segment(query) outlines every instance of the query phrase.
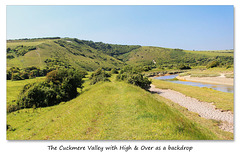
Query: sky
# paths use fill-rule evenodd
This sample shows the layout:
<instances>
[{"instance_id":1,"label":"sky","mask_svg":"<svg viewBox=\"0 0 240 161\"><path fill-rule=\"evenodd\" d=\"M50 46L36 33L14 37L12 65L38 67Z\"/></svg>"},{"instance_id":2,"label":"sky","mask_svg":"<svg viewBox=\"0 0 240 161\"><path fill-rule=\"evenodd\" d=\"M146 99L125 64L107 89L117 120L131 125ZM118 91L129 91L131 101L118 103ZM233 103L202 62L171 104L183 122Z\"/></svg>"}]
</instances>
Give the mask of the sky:
<instances>
[{"instance_id":1,"label":"sky","mask_svg":"<svg viewBox=\"0 0 240 161\"><path fill-rule=\"evenodd\" d=\"M13 6L9 5L7 8L7 39L33 38L46 37L64 37L77 38L83 40L91 40L97 42L132 45L153 46L172 48L177 48L189 50L217 50L234 49L234 8L230 5L226 6L222 5L214 6L157 6L105 6L22 6Z\"/></svg>"}]
</instances>

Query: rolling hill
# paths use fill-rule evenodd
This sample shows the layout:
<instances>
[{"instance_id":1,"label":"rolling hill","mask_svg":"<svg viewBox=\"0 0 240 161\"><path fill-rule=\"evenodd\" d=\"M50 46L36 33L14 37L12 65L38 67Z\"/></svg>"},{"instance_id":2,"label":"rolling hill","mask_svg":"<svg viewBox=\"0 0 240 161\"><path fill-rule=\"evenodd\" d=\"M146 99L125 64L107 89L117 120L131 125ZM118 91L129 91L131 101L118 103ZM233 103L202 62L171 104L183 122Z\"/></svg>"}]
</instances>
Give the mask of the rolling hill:
<instances>
[{"instance_id":1,"label":"rolling hill","mask_svg":"<svg viewBox=\"0 0 240 161\"><path fill-rule=\"evenodd\" d=\"M31 39L9 40L7 42L7 68L16 67L24 68L30 66L36 66L42 68L47 66L46 59L53 59L75 67L84 69L88 71L93 71L100 67L107 68L120 68L127 64L132 65L149 65L153 64L153 59L156 63L155 66L163 66L167 64L169 66L175 66L179 64L188 64L192 66L205 65L214 60L219 60L224 64L233 65L233 50L221 51L190 51L179 49L173 49L157 47L133 45L118 45L75 39L77 38L61 38L57 37L55 38L43 38Z\"/></svg>"},{"instance_id":2,"label":"rolling hill","mask_svg":"<svg viewBox=\"0 0 240 161\"><path fill-rule=\"evenodd\" d=\"M79 44L75 41L56 39L48 40L41 40L36 41L31 41L11 42L7 43L7 48L15 48L20 45L27 46L34 46L37 48L34 50L32 50L26 53L22 56L17 56L13 52L14 58L7 59L7 68L15 66L22 68L30 66L37 66L41 68L47 65L45 61L48 59L55 59L71 65L76 68L82 68L88 70L96 70L99 66L104 67L121 67L124 63L120 61L115 58L103 53L96 50L85 44Z\"/></svg>"}]
</instances>

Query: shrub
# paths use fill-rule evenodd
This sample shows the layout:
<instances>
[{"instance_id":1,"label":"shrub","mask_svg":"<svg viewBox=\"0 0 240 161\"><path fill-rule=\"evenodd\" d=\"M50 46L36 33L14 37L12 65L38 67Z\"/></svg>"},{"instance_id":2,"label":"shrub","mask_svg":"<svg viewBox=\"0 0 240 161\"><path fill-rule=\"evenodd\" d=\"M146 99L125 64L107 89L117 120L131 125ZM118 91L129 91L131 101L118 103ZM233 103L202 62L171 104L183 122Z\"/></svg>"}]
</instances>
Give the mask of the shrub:
<instances>
[{"instance_id":1,"label":"shrub","mask_svg":"<svg viewBox=\"0 0 240 161\"><path fill-rule=\"evenodd\" d=\"M21 107L20 107L15 103L17 102L13 102L7 105L7 113L13 112L21 109Z\"/></svg>"},{"instance_id":2,"label":"shrub","mask_svg":"<svg viewBox=\"0 0 240 161\"><path fill-rule=\"evenodd\" d=\"M7 59L11 59L15 58L13 55L9 54L7 54Z\"/></svg>"},{"instance_id":3,"label":"shrub","mask_svg":"<svg viewBox=\"0 0 240 161\"><path fill-rule=\"evenodd\" d=\"M38 83L26 84L23 88L19 96L19 98L16 102L16 104L13 104L8 107L8 112L16 111L16 110L24 108L43 107L54 105L59 103L63 101L67 101L76 97L78 93L76 88L83 88L82 83L83 85L83 81L82 78L84 77L80 72L71 70L55 70L47 74L46 80L43 82Z\"/></svg>"},{"instance_id":4,"label":"shrub","mask_svg":"<svg viewBox=\"0 0 240 161\"><path fill-rule=\"evenodd\" d=\"M20 75L19 73L12 73L12 80L23 80L23 79Z\"/></svg>"},{"instance_id":5,"label":"shrub","mask_svg":"<svg viewBox=\"0 0 240 161\"><path fill-rule=\"evenodd\" d=\"M213 61L209 63L206 67L207 69L212 68L219 66L220 63L217 61Z\"/></svg>"},{"instance_id":6,"label":"shrub","mask_svg":"<svg viewBox=\"0 0 240 161\"><path fill-rule=\"evenodd\" d=\"M90 83L90 85L96 84L97 82L104 81L111 81L107 78L112 76L111 75L110 73L106 73L102 68L100 68L98 69L93 73L92 74L89 79L91 80Z\"/></svg>"},{"instance_id":7,"label":"shrub","mask_svg":"<svg viewBox=\"0 0 240 161\"><path fill-rule=\"evenodd\" d=\"M22 74L21 72L21 78L25 79L29 79L29 74L27 72L23 72Z\"/></svg>"},{"instance_id":8,"label":"shrub","mask_svg":"<svg viewBox=\"0 0 240 161\"><path fill-rule=\"evenodd\" d=\"M112 74L118 74L118 70L117 72L116 68L113 68L111 71Z\"/></svg>"},{"instance_id":9,"label":"shrub","mask_svg":"<svg viewBox=\"0 0 240 161\"><path fill-rule=\"evenodd\" d=\"M150 66L144 66L143 69L143 71L148 71L152 69Z\"/></svg>"},{"instance_id":10,"label":"shrub","mask_svg":"<svg viewBox=\"0 0 240 161\"><path fill-rule=\"evenodd\" d=\"M142 88L146 90L148 90L150 87L151 82L152 81L148 80L149 79L145 77L144 78L142 74L132 74L134 75L129 75L128 79L127 77L127 82L131 84L133 84Z\"/></svg>"},{"instance_id":11,"label":"shrub","mask_svg":"<svg viewBox=\"0 0 240 161\"><path fill-rule=\"evenodd\" d=\"M182 70L186 69L190 69L192 68L188 65L181 64L178 68Z\"/></svg>"},{"instance_id":12,"label":"shrub","mask_svg":"<svg viewBox=\"0 0 240 161\"><path fill-rule=\"evenodd\" d=\"M116 79L119 81L126 81L126 82L140 87L146 90L148 90L150 88L151 80L148 80L148 78L143 76L138 70L137 68L128 67L126 68L122 70L121 70L120 74L117 75Z\"/></svg>"}]
</instances>

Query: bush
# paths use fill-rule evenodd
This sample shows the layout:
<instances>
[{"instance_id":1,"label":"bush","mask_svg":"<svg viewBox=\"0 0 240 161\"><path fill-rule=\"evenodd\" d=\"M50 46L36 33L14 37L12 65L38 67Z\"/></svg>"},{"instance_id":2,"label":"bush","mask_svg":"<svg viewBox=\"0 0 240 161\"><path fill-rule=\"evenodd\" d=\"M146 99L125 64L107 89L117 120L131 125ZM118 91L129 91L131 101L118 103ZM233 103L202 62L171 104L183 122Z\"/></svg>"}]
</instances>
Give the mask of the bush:
<instances>
[{"instance_id":1,"label":"bush","mask_svg":"<svg viewBox=\"0 0 240 161\"><path fill-rule=\"evenodd\" d=\"M29 74L27 72L23 72L22 74L21 72L21 78L25 79L29 79Z\"/></svg>"},{"instance_id":2,"label":"bush","mask_svg":"<svg viewBox=\"0 0 240 161\"><path fill-rule=\"evenodd\" d=\"M23 80L23 79L20 75L19 73L13 73L12 76L12 80Z\"/></svg>"},{"instance_id":3,"label":"bush","mask_svg":"<svg viewBox=\"0 0 240 161\"><path fill-rule=\"evenodd\" d=\"M148 90L150 87L151 82L152 81L148 80L149 79L145 77L144 78L142 74L132 74L134 75L130 75L127 79L127 82L131 84L133 84L142 88L146 90Z\"/></svg>"},{"instance_id":4,"label":"bush","mask_svg":"<svg viewBox=\"0 0 240 161\"><path fill-rule=\"evenodd\" d=\"M91 80L90 83L90 85L96 84L97 82L104 81L109 81L109 82L111 81L107 78L112 76L111 75L110 73L106 73L102 68L97 69L94 73L93 72L89 79Z\"/></svg>"},{"instance_id":5,"label":"bush","mask_svg":"<svg viewBox=\"0 0 240 161\"><path fill-rule=\"evenodd\" d=\"M181 64L178 68L182 70L186 69L190 69L192 68L188 65Z\"/></svg>"},{"instance_id":6,"label":"bush","mask_svg":"<svg viewBox=\"0 0 240 161\"><path fill-rule=\"evenodd\" d=\"M7 59L11 59L15 58L13 55L9 54L7 54Z\"/></svg>"},{"instance_id":7,"label":"bush","mask_svg":"<svg viewBox=\"0 0 240 161\"><path fill-rule=\"evenodd\" d=\"M118 70L117 72L116 68L113 68L111 71L112 74L118 74Z\"/></svg>"},{"instance_id":8,"label":"bush","mask_svg":"<svg viewBox=\"0 0 240 161\"><path fill-rule=\"evenodd\" d=\"M152 69L150 66L144 66L143 69L143 71L148 71Z\"/></svg>"},{"instance_id":9,"label":"bush","mask_svg":"<svg viewBox=\"0 0 240 161\"><path fill-rule=\"evenodd\" d=\"M13 112L21 109L21 107L20 107L15 103L17 102L13 102L7 105L7 113Z\"/></svg>"},{"instance_id":10,"label":"bush","mask_svg":"<svg viewBox=\"0 0 240 161\"><path fill-rule=\"evenodd\" d=\"M209 63L206 67L207 69L212 68L219 66L220 63L217 61L213 61Z\"/></svg>"},{"instance_id":11,"label":"bush","mask_svg":"<svg viewBox=\"0 0 240 161\"><path fill-rule=\"evenodd\" d=\"M117 75L116 79L119 81L126 81L126 82L140 87L146 90L148 90L150 87L151 82L152 84L151 80L148 80L148 78L143 76L140 72L139 73L137 68L126 67L128 68L126 68L122 70L121 70L120 74Z\"/></svg>"},{"instance_id":12,"label":"bush","mask_svg":"<svg viewBox=\"0 0 240 161\"><path fill-rule=\"evenodd\" d=\"M76 97L78 93L76 88L83 88L82 83L83 85L83 81L82 78L84 77L80 72L71 70L56 70L47 74L46 80L43 82L30 84L26 84L22 90L19 96L19 98L16 102L16 104L10 105L8 108L8 112L16 111L16 110L24 108L33 108L44 107L54 105L59 103L63 101L67 101Z\"/></svg>"}]
</instances>

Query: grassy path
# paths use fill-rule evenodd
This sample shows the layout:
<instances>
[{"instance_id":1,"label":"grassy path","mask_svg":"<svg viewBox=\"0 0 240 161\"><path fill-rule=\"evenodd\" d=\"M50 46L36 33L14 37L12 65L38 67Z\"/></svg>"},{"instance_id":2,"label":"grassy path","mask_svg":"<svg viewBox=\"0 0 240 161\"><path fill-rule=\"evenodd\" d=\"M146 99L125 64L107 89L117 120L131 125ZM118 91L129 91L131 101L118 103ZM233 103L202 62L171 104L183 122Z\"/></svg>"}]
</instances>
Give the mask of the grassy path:
<instances>
[{"instance_id":1,"label":"grassy path","mask_svg":"<svg viewBox=\"0 0 240 161\"><path fill-rule=\"evenodd\" d=\"M11 126L12 130L7 131L7 139L10 140L66 140L203 140L226 139L232 139L221 134L217 134L205 127L189 119L177 110L163 102L158 100L154 95L138 87L121 82L111 81L113 82L99 83L93 86L87 86L87 89L80 95L76 98L68 102L54 106L35 110L30 109L26 109L14 112L7 115L7 124Z\"/></svg>"}]
</instances>

